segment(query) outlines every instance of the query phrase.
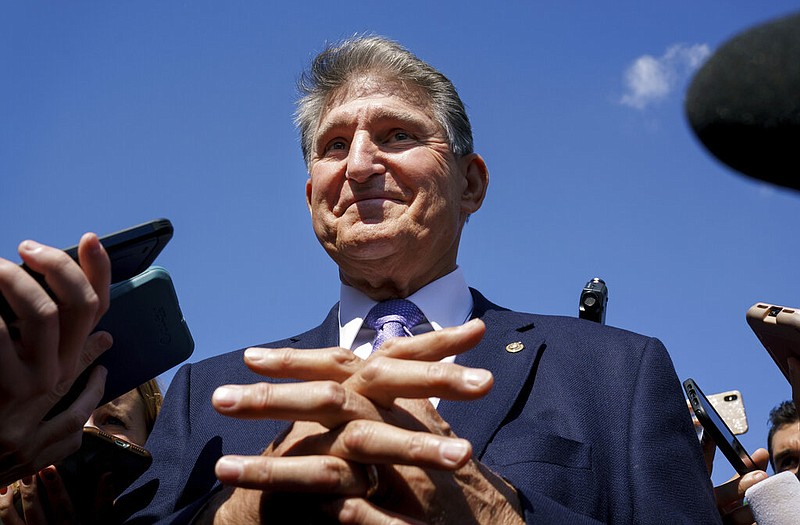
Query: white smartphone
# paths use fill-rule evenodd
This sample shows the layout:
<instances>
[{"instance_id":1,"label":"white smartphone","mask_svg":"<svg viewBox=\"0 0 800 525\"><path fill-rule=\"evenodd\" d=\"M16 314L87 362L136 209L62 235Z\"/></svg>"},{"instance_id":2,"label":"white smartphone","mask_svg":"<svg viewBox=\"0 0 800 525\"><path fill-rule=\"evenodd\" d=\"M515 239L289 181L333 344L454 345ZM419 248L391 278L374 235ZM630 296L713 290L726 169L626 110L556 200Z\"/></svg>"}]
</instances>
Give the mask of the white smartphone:
<instances>
[{"instance_id":1,"label":"white smartphone","mask_svg":"<svg viewBox=\"0 0 800 525\"><path fill-rule=\"evenodd\" d=\"M737 390L728 391L709 395L707 397L709 401L731 431L736 435L740 435L748 432L748 424L744 405L741 393Z\"/></svg>"}]
</instances>

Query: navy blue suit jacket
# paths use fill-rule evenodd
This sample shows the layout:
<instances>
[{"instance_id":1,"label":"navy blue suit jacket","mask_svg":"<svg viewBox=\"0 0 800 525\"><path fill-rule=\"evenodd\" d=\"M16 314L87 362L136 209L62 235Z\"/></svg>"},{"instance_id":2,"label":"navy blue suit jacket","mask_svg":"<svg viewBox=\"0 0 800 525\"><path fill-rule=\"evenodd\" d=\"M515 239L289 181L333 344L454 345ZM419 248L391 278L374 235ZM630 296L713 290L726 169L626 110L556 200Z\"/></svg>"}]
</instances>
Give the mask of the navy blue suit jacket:
<instances>
[{"instance_id":1,"label":"navy blue suit jacket","mask_svg":"<svg viewBox=\"0 0 800 525\"><path fill-rule=\"evenodd\" d=\"M527 523L585 524L608 523L708 524L720 521L714 502L713 491L679 383L667 352L658 340L574 318L519 313L500 308L473 290L475 305L473 316L483 318L488 330L478 346L457 358L456 363L492 370L496 382L488 396L474 402L441 401L437 410L458 435L472 442L474 456L518 488ZM266 380L244 367L241 350L182 367L171 384L161 416L147 444L155 459L152 467L117 504L124 514L140 509L127 523L187 523L218 485L213 473L215 461L223 454L258 455L287 424L283 422L235 420L218 415L209 403L213 390L221 384L245 384ZM269 347L321 348L338 344L338 310L335 306L321 325L299 336L265 345ZM512 342L523 349L513 354L506 349Z\"/></svg>"}]
</instances>

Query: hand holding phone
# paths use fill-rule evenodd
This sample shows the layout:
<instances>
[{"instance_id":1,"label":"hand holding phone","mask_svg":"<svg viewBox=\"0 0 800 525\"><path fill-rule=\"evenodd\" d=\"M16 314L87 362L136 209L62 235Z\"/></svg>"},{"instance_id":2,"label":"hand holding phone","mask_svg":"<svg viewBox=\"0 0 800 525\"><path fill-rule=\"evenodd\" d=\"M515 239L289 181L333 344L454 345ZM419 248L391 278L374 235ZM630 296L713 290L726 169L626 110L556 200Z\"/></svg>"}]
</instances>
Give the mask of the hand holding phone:
<instances>
[{"instance_id":1,"label":"hand holding phone","mask_svg":"<svg viewBox=\"0 0 800 525\"><path fill-rule=\"evenodd\" d=\"M724 422L707 398L693 379L689 378L683 384L685 390L693 411L704 429L711 437L716 445L722 452L740 476L759 468L755 463L733 433Z\"/></svg>"},{"instance_id":2,"label":"hand holding phone","mask_svg":"<svg viewBox=\"0 0 800 525\"><path fill-rule=\"evenodd\" d=\"M111 262L111 283L116 283L130 278L139 274L149 267L171 238L173 234L173 227L170 220L161 218L100 237L100 242L105 249ZM0 317L8 323L13 322L16 318L16 314L0 292ZM41 274L33 271L27 264L20 265L47 291L52 295L50 288ZM78 262L78 245L63 249L74 261Z\"/></svg>"},{"instance_id":3,"label":"hand holding phone","mask_svg":"<svg viewBox=\"0 0 800 525\"><path fill-rule=\"evenodd\" d=\"M95 236L85 235L81 241L81 258L86 267L83 272L60 250L32 243L23 243L21 250L23 258L33 268L46 276L62 298L58 307L22 268L8 261L0 260L0 288L25 320L15 325L0 322L0 353L3 357L0 367L0 439L0 483L7 484L35 472L78 447L80 435L73 430L74 422L87 418L101 396L104 377L102 370L96 369L87 387L65 416L43 425L43 418L54 402L88 362L94 359L110 345L107 337L90 335L93 328L107 307L109 299L108 261ZM93 288L93 294L86 293Z\"/></svg>"},{"instance_id":4,"label":"hand holding phone","mask_svg":"<svg viewBox=\"0 0 800 525\"><path fill-rule=\"evenodd\" d=\"M84 427L80 449L57 464L55 468L49 467L43 472L44 478L34 478L39 487L32 493L24 487L15 491L13 502L19 521L26 513L22 503L23 491L31 499L28 506L36 506L37 511L50 518L49 522L71 522L80 519L80 523L88 525L112 523L111 510L115 499L151 465L153 459L147 450L136 444L94 427Z\"/></svg>"},{"instance_id":5,"label":"hand holding phone","mask_svg":"<svg viewBox=\"0 0 800 525\"><path fill-rule=\"evenodd\" d=\"M95 248L99 246L97 237L83 236L80 246L82 269L73 264L64 264L69 260L62 251L33 243L22 243L21 254L25 263L22 267L5 260L0 260L0 292L10 301L3 301L9 314L0 319L0 353L4 355L0 369L0 420L8 424L0 425L0 440L4 445L0 453L4 459L0 468L0 483L5 485L35 472L77 448L80 435L66 430L73 419L88 416L97 404L105 377L101 369L96 369L90 374L86 388L80 390L65 414L53 414L53 421L43 424L57 394L74 381L78 372L106 349L109 343L101 334L89 335L108 304L109 298L109 260ZM25 272L37 272L40 283L44 274L57 296L58 310L54 316L52 309L42 309L41 305L52 301L47 297L46 290ZM96 297L100 298L100 306L86 292L87 285L94 288ZM14 309L24 318L24 323L15 321ZM122 255L127 248L125 243L119 243Z\"/></svg>"}]
</instances>

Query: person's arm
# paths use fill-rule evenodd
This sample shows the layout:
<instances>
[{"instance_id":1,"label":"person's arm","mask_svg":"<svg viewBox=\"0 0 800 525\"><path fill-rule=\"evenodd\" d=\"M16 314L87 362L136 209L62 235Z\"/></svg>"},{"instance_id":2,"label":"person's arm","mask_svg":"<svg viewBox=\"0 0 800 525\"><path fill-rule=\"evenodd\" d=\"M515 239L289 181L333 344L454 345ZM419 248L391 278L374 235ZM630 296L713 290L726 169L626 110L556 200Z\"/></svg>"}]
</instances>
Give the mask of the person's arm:
<instances>
[{"instance_id":1,"label":"person's arm","mask_svg":"<svg viewBox=\"0 0 800 525\"><path fill-rule=\"evenodd\" d=\"M304 351L255 349L246 354L248 366L264 374L307 380L303 383L230 386L217 390L212 402L225 415L248 418L265 417L299 421L288 434L276 442L260 457L225 456L217 463L216 474L225 485L238 487L221 495L197 522L221 524L287 516L299 523L314 516L302 514L312 506L314 512L333 513L338 520L348 523L368 523L379 516L402 516L406 522L441 520L444 515L450 523L522 524L515 489L471 458L471 445L456 437L427 400L428 396L466 400L484 396L492 386L491 373L438 362L442 357L468 350L483 336L483 323L476 321L455 329L389 341L363 364L335 350ZM303 508L286 504L297 500L283 496L290 492L306 492ZM376 465L379 483L370 480L368 465ZM332 495L340 498L333 504L329 503Z\"/></svg>"},{"instance_id":2,"label":"person's arm","mask_svg":"<svg viewBox=\"0 0 800 525\"><path fill-rule=\"evenodd\" d=\"M629 424L627 424L630 455L626 458L632 486L634 518L637 523L653 522L655 516L660 516L672 523L720 523L720 517L715 506L713 489L705 464L700 446L687 409L685 399L671 361L663 345L657 339L649 339L642 351L632 395Z\"/></svg>"},{"instance_id":3,"label":"person's arm","mask_svg":"<svg viewBox=\"0 0 800 525\"><path fill-rule=\"evenodd\" d=\"M202 476L203 469L202 458L194 458L192 445L193 427L190 415L193 404L192 397L196 394L192 390L192 364L187 364L180 367L170 384L164 399L164 403L145 447L153 456L153 465L116 500L114 511L119 522L130 520L135 523L188 523L191 517L203 503L203 494L209 492L213 484L198 482L196 476ZM195 486L200 486L194 498L188 496ZM213 462L206 465L212 477L211 469ZM198 461L201 465L193 466L194 461ZM188 475L194 468L195 474Z\"/></svg>"},{"instance_id":4,"label":"person's arm","mask_svg":"<svg viewBox=\"0 0 800 525\"><path fill-rule=\"evenodd\" d=\"M89 335L109 305L110 263L107 255L95 234L85 234L79 244L80 267L61 250L26 241L20 244L19 255L31 269L42 274L58 299L52 299L33 278L15 263L0 258L0 290L18 318L13 323L0 319L0 433L0 485L7 485L15 480L32 475L44 467L68 455L79 447L83 425L102 396L106 371L99 367L93 371L84 391L68 409L48 420L44 417L69 389L75 380L91 362L111 346L111 336L104 332Z\"/></svg>"},{"instance_id":5,"label":"person's arm","mask_svg":"<svg viewBox=\"0 0 800 525\"><path fill-rule=\"evenodd\" d=\"M768 450L759 447L751 456L759 470L752 471L742 476L737 474L723 484L714 487L715 500L721 517L724 523L732 523L749 525L754 524L754 518L751 509L744 502L745 492L752 486L768 477L765 471L769 458ZM717 446L709 436L708 433L704 433L701 442L701 448L709 477L712 477L714 460ZM694 418L695 427L701 424Z\"/></svg>"}]
</instances>

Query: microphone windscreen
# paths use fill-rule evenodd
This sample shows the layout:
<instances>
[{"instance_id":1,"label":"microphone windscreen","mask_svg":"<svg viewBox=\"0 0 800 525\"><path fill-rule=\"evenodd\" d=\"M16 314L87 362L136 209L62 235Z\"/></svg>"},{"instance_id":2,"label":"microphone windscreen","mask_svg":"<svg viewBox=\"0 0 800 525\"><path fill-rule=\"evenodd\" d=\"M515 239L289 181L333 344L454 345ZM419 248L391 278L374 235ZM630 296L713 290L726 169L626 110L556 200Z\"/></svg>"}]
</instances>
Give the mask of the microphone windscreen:
<instances>
[{"instance_id":1,"label":"microphone windscreen","mask_svg":"<svg viewBox=\"0 0 800 525\"><path fill-rule=\"evenodd\" d=\"M698 71L690 84L685 101L685 111L693 131L708 150L721 161L741 173L776 184L800 190L800 12L748 29L723 44Z\"/></svg>"},{"instance_id":2,"label":"microphone windscreen","mask_svg":"<svg viewBox=\"0 0 800 525\"><path fill-rule=\"evenodd\" d=\"M746 490L745 495L758 525L796 525L800 516L800 483L794 473L785 471L768 478L752 486Z\"/></svg>"}]
</instances>

